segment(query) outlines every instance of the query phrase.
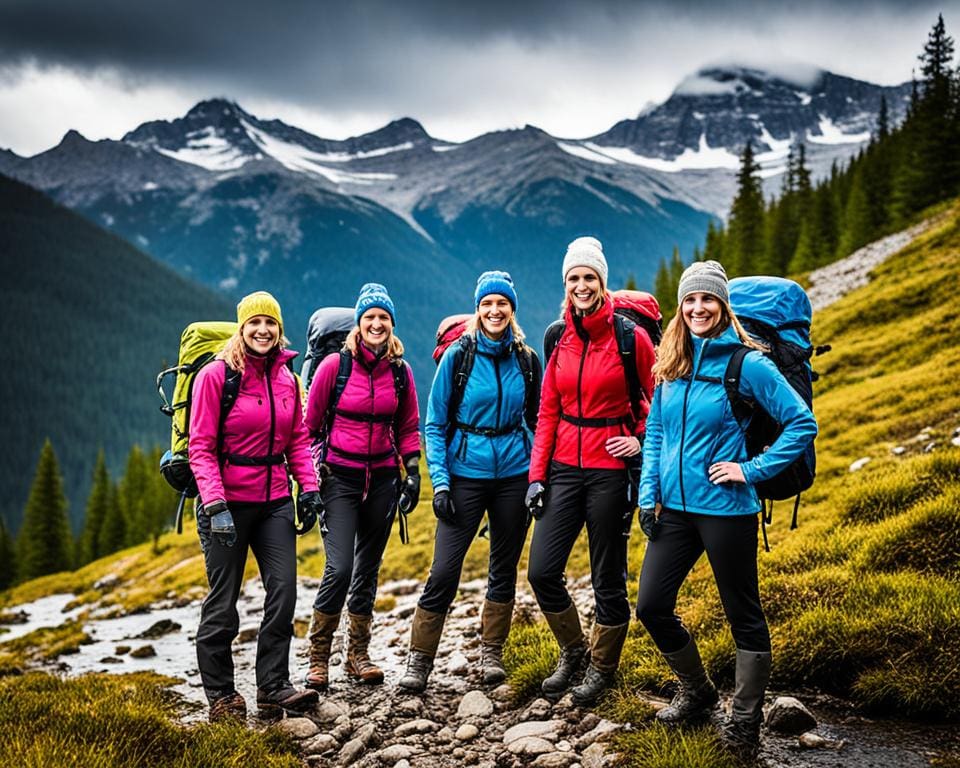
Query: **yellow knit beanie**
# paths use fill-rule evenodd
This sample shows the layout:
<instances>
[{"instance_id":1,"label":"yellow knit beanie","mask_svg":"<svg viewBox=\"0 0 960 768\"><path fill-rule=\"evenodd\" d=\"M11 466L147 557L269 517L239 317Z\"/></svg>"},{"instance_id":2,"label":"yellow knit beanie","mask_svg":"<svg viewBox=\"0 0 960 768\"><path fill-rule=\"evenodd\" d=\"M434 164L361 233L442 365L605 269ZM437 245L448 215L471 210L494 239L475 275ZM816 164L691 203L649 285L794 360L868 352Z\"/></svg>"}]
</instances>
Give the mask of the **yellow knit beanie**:
<instances>
[{"instance_id":1,"label":"yellow knit beanie","mask_svg":"<svg viewBox=\"0 0 960 768\"><path fill-rule=\"evenodd\" d=\"M244 297L237 305L237 320L240 327L248 320L255 316L262 315L275 319L280 327L280 333L283 334L283 323L279 304L270 293L263 291L258 291Z\"/></svg>"}]
</instances>

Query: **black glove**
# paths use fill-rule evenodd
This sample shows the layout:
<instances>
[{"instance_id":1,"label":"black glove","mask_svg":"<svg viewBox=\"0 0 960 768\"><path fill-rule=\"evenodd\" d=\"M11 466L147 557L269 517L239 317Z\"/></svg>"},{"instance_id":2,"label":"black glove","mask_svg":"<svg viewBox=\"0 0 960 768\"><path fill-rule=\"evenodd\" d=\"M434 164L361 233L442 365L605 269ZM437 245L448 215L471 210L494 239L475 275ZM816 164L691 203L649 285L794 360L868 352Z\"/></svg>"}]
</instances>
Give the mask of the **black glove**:
<instances>
[{"instance_id":1,"label":"black glove","mask_svg":"<svg viewBox=\"0 0 960 768\"><path fill-rule=\"evenodd\" d=\"M622 516L622 532L625 537L629 537L631 535L631 531L633 520L633 506L628 505L627 509Z\"/></svg>"},{"instance_id":2,"label":"black glove","mask_svg":"<svg viewBox=\"0 0 960 768\"><path fill-rule=\"evenodd\" d=\"M654 508L640 508L639 520L641 529L649 541L654 541L660 526L660 522L657 516Z\"/></svg>"},{"instance_id":3,"label":"black glove","mask_svg":"<svg viewBox=\"0 0 960 768\"><path fill-rule=\"evenodd\" d=\"M525 498L525 503L532 518L538 520L542 517L544 510L544 497L546 490L545 484L538 482L534 482L529 485Z\"/></svg>"},{"instance_id":4,"label":"black glove","mask_svg":"<svg viewBox=\"0 0 960 768\"><path fill-rule=\"evenodd\" d=\"M420 478L419 474L408 474L403 482L398 500L398 507L401 513L408 514L417 506L419 500L420 490Z\"/></svg>"},{"instance_id":5,"label":"black glove","mask_svg":"<svg viewBox=\"0 0 960 768\"><path fill-rule=\"evenodd\" d=\"M232 515L225 501L218 501L204 507L204 511L210 517L210 530L213 537L220 545L230 548L237 542L237 532Z\"/></svg>"},{"instance_id":6,"label":"black glove","mask_svg":"<svg viewBox=\"0 0 960 768\"><path fill-rule=\"evenodd\" d=\"M452 523L456 517L456 513L453 501L448 490L445 489L435 492L432 505L434 514L437 519Z\"/></svg>"},{"instance_id":7,"label":"black glove","mask_svg":"<svg viewBox=\"0 0 960 768\"><path fill-rule=\"evenodd\" d=\"M299 521L299 525L295 526L296 534L301 536L311 531L319 519L322 519L324 512L323 502L319 491L309 491L300 494L297 505Z\"/></svg>"}]
</instances>

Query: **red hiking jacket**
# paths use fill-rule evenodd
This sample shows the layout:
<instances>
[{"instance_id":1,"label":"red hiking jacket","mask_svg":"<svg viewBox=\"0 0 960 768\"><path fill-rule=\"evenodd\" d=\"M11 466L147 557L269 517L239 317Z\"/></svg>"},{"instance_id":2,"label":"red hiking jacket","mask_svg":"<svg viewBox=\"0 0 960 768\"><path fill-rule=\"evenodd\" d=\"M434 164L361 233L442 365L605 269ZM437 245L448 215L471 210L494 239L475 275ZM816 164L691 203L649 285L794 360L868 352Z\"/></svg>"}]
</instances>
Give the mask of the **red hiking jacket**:
<instances>
[{"instance_id":1,"label":"red hiking jacket","mask_svg":"<svg viewBox=\"0 0 960 768\"><path fill-rule=\"evenodd\" d=\"M545 366L540 408L529 473L529 482L546 482L550 459L567 465L592 469L623 469L625 461L610 455L604 447L609 437L633 434L642 437L654 385L652 369L655 360L653 347L647 334L639 327L635 328L636 366L645 399L641 401L642 420L631 429L629 389L616 341L612 300L608 293L603 306L593 313L575 320L570 307L565 314L565 329L554 353ZM561 414L574 419L599 419L620 420L615 424L596 426L578 425L562 418Z\"/></svg>"}]
</instances>

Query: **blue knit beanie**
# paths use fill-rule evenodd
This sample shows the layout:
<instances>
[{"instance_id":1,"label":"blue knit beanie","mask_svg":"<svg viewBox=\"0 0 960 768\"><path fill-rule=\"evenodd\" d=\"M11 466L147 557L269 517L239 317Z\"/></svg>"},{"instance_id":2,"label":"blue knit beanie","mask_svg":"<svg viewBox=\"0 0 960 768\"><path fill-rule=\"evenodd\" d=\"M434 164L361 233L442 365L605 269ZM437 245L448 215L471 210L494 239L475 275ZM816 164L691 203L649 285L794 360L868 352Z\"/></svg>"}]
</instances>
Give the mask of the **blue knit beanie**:
<instances>
[{"instance_id":1,"label":"blue knit beanie","mask_svg":"<svg viewBox=\"0 0 960 768\"><path fill-rule=\"evenodd\" d=\"M518 300L512 278L508 272L494 270L482 273L478 279L475 294L475 306L479 309L479 304L484 297L491 294L500 294L509 300L514 311L516 313Z\"/></svg>"},{"instance_id":2,"label":"blue knit beanie","mask_svg":"<svg viewBox=\"0 0 960 768\"><path fill-rule=\"evenodd\" d=\"M394 305L384 285L376 283L366 283L361 289L355 308L355 322L359 325L360 317L368 310L375 307L383 309L390 314L392 323L396 327L396 318Z\"/></svg>"}]
</instances>

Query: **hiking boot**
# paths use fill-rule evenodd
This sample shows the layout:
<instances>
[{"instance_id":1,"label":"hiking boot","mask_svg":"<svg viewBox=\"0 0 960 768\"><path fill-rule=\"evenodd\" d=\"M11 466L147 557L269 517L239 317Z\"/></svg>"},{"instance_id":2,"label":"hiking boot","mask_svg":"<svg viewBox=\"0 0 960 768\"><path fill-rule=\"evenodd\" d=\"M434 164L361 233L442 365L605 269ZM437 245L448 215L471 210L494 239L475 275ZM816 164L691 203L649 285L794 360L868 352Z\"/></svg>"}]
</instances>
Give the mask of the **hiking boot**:
<instances>
[{"instance_id":1,"label":"hiking boot","mask_svg":"<svg viewBox=\"0 0 960 768\"><path fill-rule=\"evenodd\" d=\"M582 683L574 687L571 691L574 703L579 706L592 706L608 688L614 684L621 654L629 626L626 622L624 625L610 626L595 624L592 630L590 660Z\"/></svg>"},{"instance_id":2,"label":"hiking boot","mask_svg":"<svg viewBox=\"0 0 960 768\"><path fill-rule=\"evenodd\" d=\"M210 723L233 722L245 724L247 713L246 703L242 695L234 691L216 698L210 705L208 718Z\"/></svg>"},{"instance_id":3,"label":"hiking boot","mask_svg":"<svg viewBox=\"0 0 960 768\"><path fill-rule=\"evenodd\" d=\"M399 686L407 692L422 693L425 689L433 664L446 616L446 613L437 613L425 610L418 605L415 612L411 632L410 650L407 659L406 672L399 682Z\"/></svg>"},{"instance_id":4,"label":"hiking boot","mask_svg":"<svg viewBox=\"0 0 960 768\"><path fill-rule=\"evenodd\" d=\"M304 690L298 689L288 682L268 691L262 688L258 689L257 696L258 715L263 719L268 720L281 719L285 712L296 715L309 711L318 703L319 697L317 691L308 689Z\"/></svg>"},{"instance_id":5,"label":"hiking boot","mask_svg":"<svg viewBox=\"0 0 960 768\"><path fill-rule=\"evenodd\" d=\"M308 637L310 641L309 668L305 680L305 685L309 688L320 691L327 689L329 682L329 662L333 635L339 624L340 614L327 614L314 610Z\"/></svg>"},{"instance_id":6,"label":"hiking boot","mask_svg":"<svg viewBox=\"0 0 960 768\"><path fill-rule=\"evenodd\" d=\"M721 728L721 738L728 751L741 760L756 760L760 745L760 731L763 720L763 705L765 689L769 680L771 663L771 653L764 652L745 651L738 649L736 653L736 683L730 716Z\"/></svg>"},{"instance_id":7,"label":"hiking boot","mask_svg":"<svg viewBox=\"0 0 960 768\"><path fill-rule=\"evenodd\" d=\"M585 663L590 660L576 607L572 602L569 607L560 613L553 613L544 611L544 615L561 649L560 657L555 671L542 682L541 691L547 696L555 696L563 692L582 674Z\"/></svg>"},{"instance_id":8,"label":"hiking boot","mask_svg":"<svg viewBox=\"0 0 960 768\"><path fill-rule=\"evenodd\" d=\"M696 644L691 635L687 645L678 651L662 654L679 681L679 689L669 705L656 713L657 720L666 725L693 724L707 719L719 700L719 694L706 673Z\"/></svg>"},{"instance_id":9,"label":"hiking boot","mask_svg":"<svg viewBox=\"0 0 960 768\"><path fill-rule=\"evenodd\" d=\"M510 630L514 601L505 604L484 600L481 622L482 645L481 652L482 680L483 684L489 686L498 685L506 679L506 671L503 664L502 655L503 647Z\"/></svg>"},{"instance_id":10,"label":"hiking boot","mask_svg":"<svg viewBox=\"0 0 960 768\"><path fill-rule=\"evenodd\" d=\"M368 654L368 649L371 633L372 616L365 616L349 613L348 649L345 670L348 676L355 679L364 684L377 685L383 683L384 675L383 670L371 661Z\"/></svg>"}]
</instances>

